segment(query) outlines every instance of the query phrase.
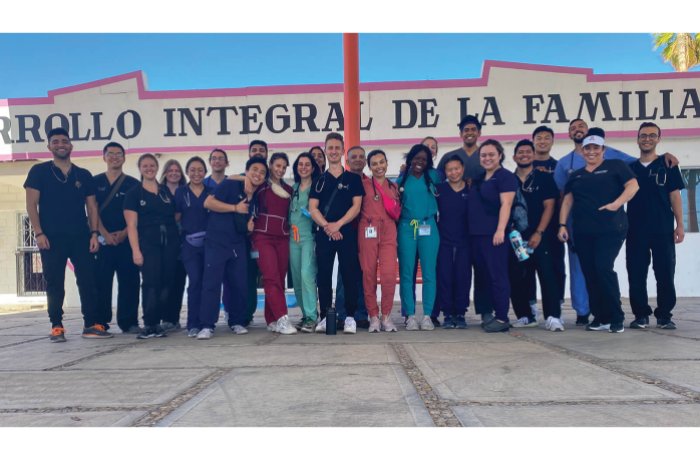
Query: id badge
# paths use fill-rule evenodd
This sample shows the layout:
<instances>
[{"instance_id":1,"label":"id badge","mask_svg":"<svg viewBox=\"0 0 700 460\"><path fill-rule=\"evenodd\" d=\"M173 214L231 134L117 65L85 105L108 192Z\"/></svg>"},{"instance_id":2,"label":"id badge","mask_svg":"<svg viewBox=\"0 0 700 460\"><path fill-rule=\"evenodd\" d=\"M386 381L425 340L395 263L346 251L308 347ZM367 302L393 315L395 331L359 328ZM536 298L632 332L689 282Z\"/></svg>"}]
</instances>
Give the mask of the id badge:
<instances>
[{"instance_id":1,"label":"id badge","mask_svg":"<svg viewBox=\"0 0 700 460\"><path fill-rule=\"evenodd\" d=\"M418 231L418 235L421 236L430 236L431 234L431 226L427 224L424 224L419 226Z\"/></svg>"},{"instance_id":2,"label":"id badge","mask_svg":"<svg viewBox=\"0 0 700 460\"><path fill-rule=\"evenodd\" d=\"M257 250L251 250L250 255L251 259L259 259L259 251Z\"/></svg>"},{"instance_id":3,"label":"id badge","mask_svg":"<svg viewBox=\"0 0 700 460\"><path fill-rule=\"evenodd\" d=\"M376 239L377 237L377 232L376 227L372 226L368 226L365 230L365 238L368 239Z\"/></svg>"}]
</instances>

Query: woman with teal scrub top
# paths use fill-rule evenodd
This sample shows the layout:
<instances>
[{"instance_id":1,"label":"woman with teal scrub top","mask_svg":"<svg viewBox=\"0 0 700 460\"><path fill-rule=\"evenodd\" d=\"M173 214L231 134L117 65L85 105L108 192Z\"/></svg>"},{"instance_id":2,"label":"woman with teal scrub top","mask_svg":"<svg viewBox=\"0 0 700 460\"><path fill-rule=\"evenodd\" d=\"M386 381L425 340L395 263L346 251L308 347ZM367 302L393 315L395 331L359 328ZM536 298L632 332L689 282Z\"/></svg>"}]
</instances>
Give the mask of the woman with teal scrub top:
<instances>
[{"instance_id":1,"label":"woman with teal scrub top","mask_svg":"<svg viewBox=\"0 0 700 460\"><path fill-rule=\"evenodd\" d=\"M434 168L430 149L426 145L419 144L413 146L406 156L405 173L398 184L402 202L402 210L397 230L398 234L398 249L400 284L400 293L402 308L407 314L406 330L433 330L434 326L430 318L436 297L436 263L439 244L439 236L436 221L436 217L438 209L436 184L440 181L438 173ZM415 260L419 260L422 273L422 287L423 318L419 321L415 318L414 281Z\"/></svg>"}]
</instances>

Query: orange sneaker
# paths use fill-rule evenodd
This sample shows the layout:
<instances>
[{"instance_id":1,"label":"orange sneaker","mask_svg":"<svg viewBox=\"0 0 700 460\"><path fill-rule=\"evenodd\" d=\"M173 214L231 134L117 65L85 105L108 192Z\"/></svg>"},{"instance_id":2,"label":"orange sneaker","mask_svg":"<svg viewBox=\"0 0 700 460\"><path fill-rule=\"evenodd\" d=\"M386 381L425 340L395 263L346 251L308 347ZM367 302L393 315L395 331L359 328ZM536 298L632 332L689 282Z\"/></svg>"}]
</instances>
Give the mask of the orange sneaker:
<instances>
[{"instance_id":1,"label":"orange sneaker","mask_svg":"<svg viewBox=\"0 0 700 460\"><path fill-rule=\"evenodd\" d=\"M66 342L65 334L65 330L64 328L59 326L60 327L53 327L50 334L50 338L51 342Z\"/></svg>"},{"instance_id":2,"label":"orange sneaker","mask_svg":"<svg viewBox=\"0 0 700 460\"><path fill-rule=\"evenodd\" d=\"M95 324L88 328L83 329L82 337L85 338L103 339L108 338L112 338L113 336L111 333L107 332L104 326L100 324Z\"/></svg>"}]
</instances>

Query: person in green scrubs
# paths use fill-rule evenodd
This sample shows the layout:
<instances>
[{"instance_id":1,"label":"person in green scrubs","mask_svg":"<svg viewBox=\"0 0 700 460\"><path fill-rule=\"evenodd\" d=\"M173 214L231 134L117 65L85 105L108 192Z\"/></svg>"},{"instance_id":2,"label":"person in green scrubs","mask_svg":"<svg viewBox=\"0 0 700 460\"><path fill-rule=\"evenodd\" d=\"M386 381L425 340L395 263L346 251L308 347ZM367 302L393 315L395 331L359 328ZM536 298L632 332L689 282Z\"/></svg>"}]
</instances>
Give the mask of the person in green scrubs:
<instances>
[{"instance_id":1,"label":"person in green scrubs","mask_svg":"<svg viewBox=\"0 0 700 460\"><path fill-rule=\"evenodd\" d=\"M434 330L434 325L430 318L436 297L436 263L439 244L439 236L436 223L437 207L437 193L436 184L440 181L438 173L434 168L430 149L426 145L418 144L412 147L406 157L405 172L399 183L402 202L402 210L398 228L398 249L400 284L400 293L402 308L407 314L406 330ZM417 259L420 263L423 286L422 290L423 318L419 321L415 317L414 282L414 270Z\"/></svg>"}]
</instances>

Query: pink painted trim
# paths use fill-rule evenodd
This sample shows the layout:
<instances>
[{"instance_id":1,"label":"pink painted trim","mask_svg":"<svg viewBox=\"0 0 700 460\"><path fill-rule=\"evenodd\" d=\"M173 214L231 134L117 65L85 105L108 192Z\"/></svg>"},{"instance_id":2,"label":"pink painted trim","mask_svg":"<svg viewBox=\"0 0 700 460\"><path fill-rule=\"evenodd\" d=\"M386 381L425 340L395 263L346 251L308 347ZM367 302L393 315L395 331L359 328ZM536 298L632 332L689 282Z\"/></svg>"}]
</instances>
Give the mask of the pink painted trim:
<instances>
[{"instance_id":1,"label":"pink painted trim","mask_svg":"<svg viewBox=\"0 0 700 460\"><path fill-rule=\"evenodd\" d=\"M195 153L206 154L215 148L236 151L244 151L248 149L248 144L240 144L236 145L205 145L199 146L165 147L127 148L129 156L145 153ZM422 139L423 138L387 139L362 139L362 145L366 147L375 147L398 145L410 145L419 143ZM47 159L51 157L50 152L29 152L0 155L0 162L9 161ZM680 128L676 129L663 129L664 138L675 137L695 137L700 136L700 128ZM270 151L286 149L305 149L319 144L319 142L295 142L291 143L272 143L268 145ZM531 132L527 133L481 136L481 141L491 138L500 141L507 142L531 138ZM606 137L613 138L635 138L637 134L636 129L626 131L606 131ZM94 157L102 156L102 150L84 150L78 151L74 150L72 156L77 158ZM439 137L438 142L442 145L446 144L450 145L461 143L461 137ZM568 135L564 133L555 134L555 139L568 139ZM447 151L453 148L442 146L441 151Z\"/></svg>"},{"instance_id":2,"label":"pink painted trim","mask_svg":"<svg viewBox=\"0 0 700 460\"><path fill-rule=\"evenodd\" d=\"M143 71L135 71L129 73L49 91L48 97L32 98L12 98L0 101L0 105L14 106L52 104L57 96L71 93L132 79L136 81L139 99L171 99L229 97L259 95L343 93L343 84L284 85L276 86L215 89L147 91ZM487 86L491 68L500 68L542 72L585 75L588 82L623 81L682 79L700 79L700 72L678 72L639 74L618 74L596 75L591 68L583 68L486 60L483 65L482 76L474 79L467 79L391 82L369 82L360 84L360 91L397 90L469 87Z\"/></svg>"},{"instance_id":3,"label":"pink painted trim","mask_svg":"<svg viewBox=\"0 0 700 460\"><path fill-rule=\"evenodd\" d=\"M8 107L9 105L9 101L6 99L0 99L0 107Z\"/></svg>"}]
</instances>

